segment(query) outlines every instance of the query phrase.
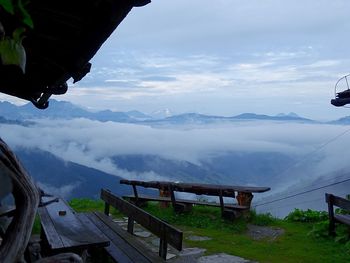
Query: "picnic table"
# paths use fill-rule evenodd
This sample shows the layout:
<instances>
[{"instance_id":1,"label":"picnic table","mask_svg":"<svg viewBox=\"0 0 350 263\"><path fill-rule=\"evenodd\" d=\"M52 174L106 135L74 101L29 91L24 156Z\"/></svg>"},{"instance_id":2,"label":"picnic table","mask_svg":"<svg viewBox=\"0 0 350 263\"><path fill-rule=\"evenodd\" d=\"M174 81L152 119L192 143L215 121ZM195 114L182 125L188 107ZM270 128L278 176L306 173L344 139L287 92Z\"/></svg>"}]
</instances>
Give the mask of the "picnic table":
<instances>
[{"instance_id":1,"label":"picnic table","mask_svg":"<svg viewBox=\"0 0 350 263\"><path fill-rule=\"evenodd\" d=\"M270 190L271 189L268 187L238 186L226 185L191 183L187 183L164 181L148 181L128 180L122 179L120 183L132 186L134 195L124 196L126 198L133 200L136 204L140 204L144 201L148 201L171 202L176 212L187 211L193 205L204 205L221 207L222 214L225 218L228 214L232 215L232 210L239 211L249 210L251 206L251 202L253 198L253 193L262 193ZM174 192L181 192L192 193L198 195L218 196L220 203L183 199L176 199ZM159 197L139 195L137 191L137 186L148 188L154 188L159 190L160 195ZM224 204L224 197L237 198L237 204L231 203Z\"/></svg>"},{"instance_id":2,"label":"picnic table","mask_svg":"<svg viewBox=\"0 0 350 263\"><path fill-rule=\"evenodd\" d=\"M85 222L83 222L79 216L63 199L59 198L57 202L50 203L49 205L39 208L38 212L41 222L41 234L44 244L44 249L49 254L69 252L75 252L79 253L85 250L95 248L108 246L110 244L109 240L101 235L97 232Z\"/></svg>"}]
</instances>

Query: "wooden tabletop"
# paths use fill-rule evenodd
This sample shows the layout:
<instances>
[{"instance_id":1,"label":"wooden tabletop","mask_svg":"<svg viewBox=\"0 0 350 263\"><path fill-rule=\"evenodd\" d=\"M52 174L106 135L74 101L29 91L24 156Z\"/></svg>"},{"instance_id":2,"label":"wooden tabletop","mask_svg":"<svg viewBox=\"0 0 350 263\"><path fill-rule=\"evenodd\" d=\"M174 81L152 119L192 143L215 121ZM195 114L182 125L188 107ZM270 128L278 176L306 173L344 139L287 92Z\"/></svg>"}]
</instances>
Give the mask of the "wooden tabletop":
<instances>
[{"instance_id":1,"label":"wooden tabletop","mask_svg":"<svg viewBox=\"0 0 350 263\"><path fill-rule=\"evenodd\" d=\"M59 202L55 202L44 207L39 208L38 211L41 221L42 229L47 239L50 249L62 251L68 251L76 249L86 249L94 247L102 247L110 245L108 239L97 233L87 225L83 223L67 203L63 200L59 198Z\"/></svg>"},{"instance_id":2,"label":"wooden tabletop","mask_svg":"<svg viewBox=\"0 0 350 263\"><path fill-rule=\"evenodd\" d=\"M167 181L148 181L126 180L120 180L120 183L123 184L147 187L161 189L166 190L171 188L173 191L188 192L198 194L216 195L220 191L227 194L232 194L235 192L258 193L269 191L271 187L264 187L242 186L223 185L211 184L187 183L179 183Z\"/></svg>"}]
</instances>

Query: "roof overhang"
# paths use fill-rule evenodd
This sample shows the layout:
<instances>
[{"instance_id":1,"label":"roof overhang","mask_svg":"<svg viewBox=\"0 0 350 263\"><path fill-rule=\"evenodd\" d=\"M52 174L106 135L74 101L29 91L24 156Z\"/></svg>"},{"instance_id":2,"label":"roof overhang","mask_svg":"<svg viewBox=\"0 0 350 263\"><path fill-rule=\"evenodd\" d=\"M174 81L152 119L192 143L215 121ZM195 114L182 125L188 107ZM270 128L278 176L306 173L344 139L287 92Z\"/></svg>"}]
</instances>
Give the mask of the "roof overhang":
<instances>
[{"instance_id":1,"label":"roof overhang","mask_svg":"<svg viewBox=\"0 0 350 263\"><path fill-rule=\"evenodd\" d=\"M15 96L33 102L38 108L46 108L48 104L47 100L53 94L64 94L68 89L66 81L71 78L76 82L83 78L90 70L91 65L89 62L102 45L127 15L133 7L146 5L152 1L149 0L31 0L26 8L32 19L34 26L28 33L23 43L26 53L26 66L24 74L19 67L12 65L2 65L0 60L0 92ZM5 29L13 30L18 22L10 15L0 9L0 21Z\"/></svg>"}]
</instances>

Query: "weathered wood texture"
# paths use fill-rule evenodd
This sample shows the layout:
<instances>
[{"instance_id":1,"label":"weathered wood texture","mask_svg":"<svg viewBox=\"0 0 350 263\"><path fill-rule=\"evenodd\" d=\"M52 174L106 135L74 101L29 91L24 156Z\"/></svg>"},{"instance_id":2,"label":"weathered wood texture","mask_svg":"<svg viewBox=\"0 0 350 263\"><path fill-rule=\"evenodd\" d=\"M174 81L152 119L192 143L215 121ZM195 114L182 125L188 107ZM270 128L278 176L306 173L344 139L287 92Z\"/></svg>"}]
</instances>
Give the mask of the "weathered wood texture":
<instances>
[{"instance_id":1,"label":"weathered wood texture","mask_svg":"<svg viewBox=\"0 0 350 263\"><path fill-rule=\"evenodd\" d=\"M217 185L189 183L178 183L162 181L147 181L149 182L133 180L120 180L121 184L131 185L133 188L134 196L124 196L133 201L136 205L140 206L147 200L159 201L163 204L167 202L169 197L173 207L176 212L183 212L190 211L192 205L199 205L216 206L221 208L221 212L223 217L230 219L240 216L245 211L249 211L253 197L253 193L259 193L269 191L270 187L260 187L238 186ZM175 191L193 193L197 195L203 195L218 196L220 202L218 203L205 202L193 200L176 199L175 195ZM136 186L159 189L162 196L153 198L149 196L148 197L139 195L137 192ZM235 196L239 204L224 204L224 197L229 197L234 198ZM165 197L165 192L170 196ZM236 197L236 192L238 193Z\"/></svg>"},{"instance_id":2,"label":"weathered wood texture","mask_svg":"<svg viewBox=\"0 0 350 263\"><path fill-rule=\"evenodd\" d=\"M114 195L110 192L103 189L101 191L101 199L107 203L114 207L124 214L128 216L129 220L128 228L128 232L132 233L133 221L135 221L141 225L160 238L161 244L159 253L165 260L167 248L167 244L171 245L178 250L182 249L183 232L179 230L159 219L148 213L136 206L126 201L121 198Z\"/></svg>"},{"instance_id":3,"label":"weathered wood texture","mask_svg":"<svg viewBox=\"0 0 350 263\"><path fill-rule=\"evenodd\" d=\"M104 214L99 212L89 212L91 213L78 214L82 219L90 222L90 224L93 224L96 232L100 232L102 234L111 241L111 244L107 247L104 248L111 257L117 262L129 263L134 262L140 263L159 262L164 262L164 260L155 254L133 235L124 230L116 223L111 218Z\"/></svg>"},{"instance_id":4,"label":"weathered wood texture","mask_svg":"<svg viewBox=\"0 0 350 263\"><path fill-rule=\"evenodd\" d=\"M63 199L59 199L59 202L51 203L50 205L38 208L38 213L40 217L42 229L45 239L44 239L48 246L49 251L55 253L60 252L81 251L85 249L97 247L103 247L109 245L109 240L103 236L98 234L89 228L89 225L84 224L77 215Z\"/></svg>"},{"instance_id":5,"label":"weathered wood texture","mask_svg":"<svg viewBox=\"0 0 350 263\"><path fill-rule=\"evenodd\" d=\"M261 187L239 186L231 186L221 185L207 184L185 183L179 183L164 181L151 181L145 182L147 181L127 180L120 180L121 185L122 184L140 186L147 188L154 188L167 190L171 187L173 191L193 193L200 195L211 195L218 196L220 191L224 197L234 197L236 192L259 193L265 192L271 189L268 187Z\"/></svg>"},{"instance_id":6,"label":"weathered wood texture","mask_svg":"<svg viewBox=\"0 0 350 263\"><path fill-rule=\"evenodd\" d=\"M334 211L334 206L339 207L343 209L348 210L350 211L350 200L345 199L331 194L326 193L325 196L326 201L328 204L329 224L329 234L331 235L335 235L335 224L336 222L345 224L350 226L350 213L349 215L335 214Z\"/></svg>"},{"instance_id":7,"label":"weathered wood texture","mask_svg":"<svg viewBox=\"0 0 350 263\"><path fill-rule=\"evenodd\" d=\"M5 142L0 139L0 172L10 177L12 181L13 187L12 193L15 200L16 209L13 213L13 219L6 231L4 238L0 247L0 262L16 262L21 259L30 238L32 227L34 223L35 216L39 202L39 194L31 179L14 154L6 144Z\"/></svg>"}]
</instances>

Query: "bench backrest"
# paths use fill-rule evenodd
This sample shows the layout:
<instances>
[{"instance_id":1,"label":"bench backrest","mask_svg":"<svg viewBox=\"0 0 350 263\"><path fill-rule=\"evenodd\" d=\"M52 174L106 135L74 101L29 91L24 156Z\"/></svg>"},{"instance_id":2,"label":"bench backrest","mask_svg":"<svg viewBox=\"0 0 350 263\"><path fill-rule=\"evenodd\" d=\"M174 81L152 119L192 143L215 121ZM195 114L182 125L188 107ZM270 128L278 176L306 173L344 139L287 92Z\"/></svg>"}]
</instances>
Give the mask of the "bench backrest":
<instances>
[{"instance_id":1,"label":"bench backrest","mask_svg":"<svg viewBox=\"0 0 350 263\"><path fill-rule=\"evenodd\" d=\"M113 194L109 191L102 189L101 192L101 199L121 212L147 229L155 235L159 237L164 240L178 250L182 249L183 232L177 229L163 221L132 204Z\"/></svg>"},{"instance_id":2,"label":"bench backrest","mask_svg":"<svg viewBox=\"0 0 350 263\"><path fill-rule=\"evenodd\" d=\"M330 204L341 208L346 210L350 210L350 200L330 194L326 193L325 198L326 196L326 202Z\"/></svg>"}]
</instances>

